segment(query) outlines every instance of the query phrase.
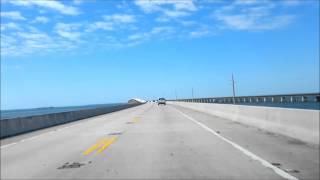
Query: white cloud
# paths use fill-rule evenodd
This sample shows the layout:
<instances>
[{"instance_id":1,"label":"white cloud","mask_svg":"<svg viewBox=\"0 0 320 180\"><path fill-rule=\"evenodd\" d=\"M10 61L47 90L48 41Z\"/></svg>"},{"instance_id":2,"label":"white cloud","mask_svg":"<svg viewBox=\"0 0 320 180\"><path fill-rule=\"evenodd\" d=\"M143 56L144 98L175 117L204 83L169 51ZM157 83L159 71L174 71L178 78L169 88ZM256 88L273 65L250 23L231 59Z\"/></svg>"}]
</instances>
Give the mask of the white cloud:
<instances>
[{"instance_id":1,"label":"white cloud","mask_svg":"<svg viewBox=\"0 0 320 180\"><path fill-rule=\"evenodd\" d=\"M112 21L116 23L131 23L135 22L135 16L126 14L115 14L111 15L104 15L103 18L107 21Z\"/></svg>"},{"instance_id":2,"label":"white cloud","mask_svg":"<svg viewBox=\"0 0 320 180\"><path fill-rule=\"evenodd\" d=\"M16 11L9 11L5 12L2 12L0 13L1 17L6 18L12 19L15 20L26 20L26 18L21 15L20 12Z\"/></svg>"},{"instance_id":3,"label":"white cloud","mask_svg":"<svg viewBox=\"0 0 320 180\"><path fill-rule=\"evenodd\" d=\"M77 5L84 3L84 0L73 0L73 3Z\"/></svg>"},{"instance_id":4,"label":"white cloud","mask_svg":"<svg viewBox=\"0 0 320 180\"><path fill-rule=\"evenodd\" d=\"M163 7L161 6L170 5L172 6L177 10L196 11L197 9L192 0L149 0L151 1L143 0L136 0L135 3L138 6L144 11L147 12L161 11Z\"/></svg>"},{"instance_id":5,"label":"white cloud","mask_svg":"<svg viewBox=\"0 0 320 180\"><path fill-rule=\"evenodd\" d=\"M267 30L268 29L274 29L283 27L288 25L293 22L296 17L297 16L291 15L278 15L280 16L275 16L266 21L264 22L266 23L258 24L258 29L263 29Z\"/></svg>"},{"instance_id":6,"label":"white cloud","mask_svg":"<svg viewBox=\"0 0 320 180\"><path fill-rule=\"evenodd\" d=\"M256 16L237 14L239 15L225 15L217 16L217 20L223 21L224 25L228 27L228 28L240 30L264 30L273 29L285 26L289 24L294 18L294 16L290 15L282 15L271 17L265 18L267 19L262 19Z\"/></svg>"},{"instance_id":7,"label":"white cloud","mask_svg":"<svg viewBox=\"0 0 320 180\"><path fill-rule=\"evenodd\" d=\"M74 40L72 41L78 40L79 36L80 38L81 33L77 32L60 31L57 31L58 34L62 37L66 38L70 40Z\"/></svg>"},{"instance_id":8,"label":"white cloud","mask_svg":"<svg viewBox=\"0 0 320 180\"><path fill-rule=\"evenodd\" d=\"M88 25L87 29L84 31L88 32L91 32L97 30L105 30L110 31L115 29L115 26L125 24L130 24L136 21L135 16L127 14L115 14L111 15L104 15L102 16L104 20L105 21L100 21L94 22Z\"/></svg>"},{"instance_id":9,"label":"white cloud","mask_svg":"<svg viewBox=\"0 0 320 180\"><path fill-rule=\"evenodd\" d=\"M174 32L175 32L173 27L167 26L156 26L158 27L154 27L149 31L141 33L141 32L133 34L129 36L128 35L127 42L128 46L134 46L146 41L152 38L156 37L160 39L170 38Z\"/></svg>"},{"instance_id":10,"label":"white cloud","mask_svg":"<svg viewBox=\"0 0 320 180\"><path fill-rule=\"evenodd\" d=\"M129 36L128 39L131 40L139 40L143 39L147 37L149 37L149 35L145 33L137 33L139 34L134 34Z\"/></svg>"},{"instance_id":11,"label":"white cloud","mask_svg":"<svg viewBox=\"0 0 320 180\"><path fill-rule=\"evenodd\" d=\"M231 28L238 29L248 29L252 28L253 25L255 20L252 18L248 18L244 15L220 15L215 17L218 18L216 19L223 21L225 25Z\"/></svg>"},{"instance_id":12,"label":"white cloud","mask_svg":"<svg viewBox=\"0 0 320 180\"><path fill-rule=\"evenodd\" d=\"M236 0L234 4L238 4L239 6L239 4L244 5L251 5L263 2L263 0Z\"/></svg>"},{"instance_id":13,"label":"white cloud","mask_svg":"<svg viewBox=\"0 0 320 180\"><path fill-rule=\"evenodd\" d=\"M76 15L80 14L79 10L76 8L71 6L67 6L62 3L58 1L52 0L27 0L29 1L21 0L13 0L9 2L11 3L19 6L36 6L50 9L55 10L63 14L70 15Z\"/></svg>"},{"instance_id":14,"label":"white cloud","mask_svg":"<svg viewBox=\"0 0 320 180\"><path fill-rule=\"evenodd\" d=\"M180 17L189 15L190 14L184 11L174 11L176 10L173 11L169 10L165 10L164 13L166 16L175 18L176 17Z\"/></svg>"},{"instance_id":15,"label":"white cloud","mask_svg":"<svg viewBox=\"0 0 320 180\"><path fill-rule=\"evenodd\" d=\"M37 31L28 32L26 31L22 31L24 32L19 32L12 34L7 34L1 35L1 48L4 53L4 55L9 55L13 56L18 55L22 55L29 54L37 52L42 52L47 51L49 46L53 42L51 38L45 33Z\"/></svg>"},{"instance_id":16,"label":"white cloud","mask_svg":"<svg viewBox=\"0 0 320 180\"><path fill-rule=\"evenodd\" d=\"M239 0L234 3L230 5L222 7L222 8L215 11L214 16L216 19L222 23L222 28L226 28L238 30L269 30L279 28L287 25L294 20L295 16L291 15L284 14L280 15L275 15L271 12L274 9L275 5L271 3L265 3L265 1L243 0Z\"/></svg>"},{"instance_id":17,"label":"white cloud","mask_svg":"<svg viewBox=\"0 0 320 180\"><path fill-rule=\"evenodd\" d=\"M185 0L183 1L176 1L174 5L177 10L183 10L192 11L196 11L197 9L192 0Z\"/></svg>"},{"instance_id":18,"label":"white cloud","mask_svg":"<svg viewBox=\"0 0 320 180\"><path fill-rule=\"evenodd\" d=\"M75 23L67 23L69 24L65 23L57 23L55 27L56 30L71 31L76 30L80 28L81 24Z\"/></svg>"},{"instance_id":19,"label":"white cloud","mask_svg":"<svg viewBox=\"0 0 320 180\"><path fill-rule=\"evenodd\" d=\"M30 40L49 40L50 38L46 33L34 32L27 33L25 32L19 32L16 34L22 38Z\"/></svg>"},{"instance_id":20,"label":"white cloud","mask_svg":"<svg viewBox=\"0 0 320 180\"><path fill-rule=\"evenodd\" d=\"M228 29L254 31L269 30L279 28L287 25L295 19L295 15L285 14L284 11L288 8L277 9L274 7L283 6L284 3L268 3L264 0L236 0L231 2L225 1L219 3L212 7L211 1L207 4L198 1L184 0L171 1L167 0L157 0L153 1L144 0L135 2L141 9L145 17L139 12L134 13L133 9L125 9L131 4L124 1L120 1L125 3L121 10L112 14L104 14L106 11L98 9L94 17L100 16L101 20L94 20L88 21L81 19L71 23L53 22L64 18L60 15L49 19L42 14L30 20L33 23L46 23L50 21L57 24L49 24L39 26L46 29L46 32L41 32L36 28L36 24L29 23L21 25L12 22L1 25L1 51L9 55L18 53L24 54L67 51L74 48L91 47L94 51L98 48L120 48L134 46L148 41L157 40L188 38L201 38L213 35L216 30ZM55 10L63 14L75 15L80 13L78 9L67 5L66 1L52 1L48 2L43 0L18 1L8 1L19 6L37 7L41 11ZM19 12L9 16L21 20L26 19ZM198 16L194 17L189 17L198 10L199 12ZM65 19L65 22L71 22L76 19L72 18ZM78 1L71 1L67 4L75 5ZM149 13L154 13L152 18L146 17ZM162 23L153 22L153 18L157 21ZM100 30L97 34L93 32ZM115 3L115 7L120 6Z\"/></svg>"},{"instance_id":21,"label":"white cloud","mask_svg":"<svg viewBox=\"0 0 320 180\"><path fill-rule=\"evenodd\" d=\"M43 23L44 24L49 22L49 19L47 17L41 16L36 17L32 22L35 23Z\"/></svg>"},{"instance_id":22,"label":"white cloud","mask_svg":"<svg viewBox=\"0 0 320 180\"><path fill-rule=\"evenodd\" d=\"M192 21L188 20L190 21L180 21L180 23L184 26L188 26L186 27L197 25L197 22L196 21Z\"/></svg>"},{"instance_id":23,"label":"white cloud","mask_svg":"<svg viewBox=\"0 0 320 180\"><path fill-rule=\"evenodd\" d=\"M174 28L173 27L165 26L160 26L158 27L153 27L151 31L151 34L168 33L170 33L174 31Z\"/></svg>"},{"instance_id":24,"label":"white cloud","mask_svg":"<svg viewBox=\"0 0 320 180\"><path fill-rule=\"evenodd\" d=\"M99 22L95 22L89 25L89 26L86 30L87 32L91 32L97 30L113 30L113 24L109 22L97 21Z\"/></svg>"},{"instance_id":25,"label":"white cloud","mask_svg":"<svg viewBox=\"0 0 320 180\"><path fill-rule=\"evenodd\" d=\"M138 6L144 11L149 13L150 12L157 11L161 9L157 3L153 1L137 0L135 2L135 4Z\"/></svg>"},{"instance_id":26,"label":"white cloud","mask_svg":"<svg viewBox=\"0 0 320 180\"><path fill-rule=\"evenodd\" d=\"M199 31L193 31L189 33L192 38L197 38L202 37L210 33L208 30L203 30Z\"/></svg>"},{"instance_id":27,"label":"white cloud","mask_svg":"<svg viewBox=\"0 0 320 180\"><path fill-rule=\"evenodd\" d=\"M15 23L11 22L10 23L2 24L1 25L1 31L8 30L9 29L20 30L21 29L19 25Z\"/></svg>"},{"instance_id":28,"label":"white cloud","mask_svg":"<svg viewBox=\"0 0 320 180\"><path fill-rule=\"evenodd\" d=\"M192 0L182 0L184 1L178 0L156 0L152 1L140 0L136 0L135 3L138 6L145 12L147 13L156 12L160 12L165 16L166 16L166 20L169 20L169 18L175 18L190 15L191 12L196 11L198 10ZM165 17L162 17L162 19L165 19ZM161 17L159 20L161 21Z\"/></svg>"},{"instance_id":29,"label":"white cloud","mask_svg":"<svg viewBox=\"0 0 320 180\"><path fill-rule=\"evenodd\" d=\"M62 37L67 39L70 40L75 41L79 41L81 34L78 30L79 29L81 25L76 23L64 24L66 23L57 23L55 27L55 29L56 33Z\"/></svg>"},{"instance_id":30,"label":"white cloud","mask_svg":"<svg viewBox=\"0 0 320 180\"><path fill-rule=\"evenodd\" d=\"M155 21L160 22L166 22L170 21L169 17L161 16L162 17L157 17L155 20Z\"/></svg>"},{"instance_id":31,"label":"white cloud","mask_svg":"<svg viewBox=\"0 0 320 180\"><path fill-rule=\"evenodd\" d=\"M296 6L304 2L301 1L303 0L282 0L282 3L287 6Z\"/></svg>"},{"instance_id":32,"label":"white cloud","mask_svg":"<svg viewBox=\"0 0 320 180\"><path fill-rule=\"evenodd\" d=\"M1 48L1 58L3 54L4 55L15 55L13 54L17 52L16 44L15 46L16 43L17 45L17 40L16 38L5 34L6 33L1 33L0 36L1 44L0 42Z\"/></svg>"},{"instance_id":33,"label":"white cloud","mask_svg":"<svg viewBox=\"0 0 320 180\"><path fill-rule=\"evenodd\" d=\"M40 31L34 27L30 26L22 31L20 31L13 33L1 33L1 55L7 56L18 56L30 54L44 54L52 52L56 53L59 52L66 52L77 47L77 42L71 41L66 41L58 36L53 36L46 33Z\"/></svg>"}]
</instances>

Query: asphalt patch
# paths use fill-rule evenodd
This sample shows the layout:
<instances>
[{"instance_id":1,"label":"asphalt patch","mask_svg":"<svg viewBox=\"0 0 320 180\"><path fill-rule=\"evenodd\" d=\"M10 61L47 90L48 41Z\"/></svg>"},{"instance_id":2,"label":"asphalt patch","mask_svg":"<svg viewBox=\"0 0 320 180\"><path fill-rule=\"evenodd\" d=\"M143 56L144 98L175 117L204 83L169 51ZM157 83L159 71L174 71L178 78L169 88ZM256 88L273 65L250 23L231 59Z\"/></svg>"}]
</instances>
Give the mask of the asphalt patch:
<instances>
[{"instance_id":1,"label":"asphalt patch","mask_svg":"<svg viewBox=\"0 0 320 180\"><path fill-rule=\"evenodd\" d=\"M300 171L299 170L291 169L284 169L285 172L292 173L299 173Z\"/></svg>"},{"instance_id":2,"label":"asphalt patch","mask_svg":"<svg viewBox=\"0 0 320 180\"><path fill-rule=\"evenodd\" d=\"M306 143L302 141L295 139L291 139L287 141L289 143L287 144L298 145L305 145Z\"/></svg>"},{"instance_id":3,"label":"asphalt patch","mask_svg":"<svg viewBox=\"0 0 320 180\"><path fill-rule=\"evenodd\" d=\"M75 162L71 163L67 162L66 163L56 169L65 169L80 168L82 166L86 165L86 163ZM89 164L92 162L90 161L87 163Z\"/></svg>"},{"instance_id":4,"label":"asphalt patch","mask_svg":"<svg viewBox=\"0 0 320 180\"><path fill-rule=\"evenodd\" d=\"M107 134L109 135L122 135L124 133L122 132L116 132L112 133Z\"/></svg>"},{"instance_id":5,"label":"asphalt patch","mask_svg":"<svg viewBox=\"0 0 320 180\"><path fill-rule=\"evenodd\" d=\"M284 169L283 167L281 168L282 165L279 163L275 162L270 164L272 164L272 165L277 167L285 171L285 172L292 173L299 173L300 171L299 170L291 169Z\"/></svg>"},{"instance_id":6,"label":"asphalt patch","mask_svg":"<svg viewBox=\"0 0 320 180\"><path fill-rule=\"evenodd\" d=\"M272 166L280 167L282 165L280 163L274 162L270 164L274 165Z\"/></svg>"}]
</instances>

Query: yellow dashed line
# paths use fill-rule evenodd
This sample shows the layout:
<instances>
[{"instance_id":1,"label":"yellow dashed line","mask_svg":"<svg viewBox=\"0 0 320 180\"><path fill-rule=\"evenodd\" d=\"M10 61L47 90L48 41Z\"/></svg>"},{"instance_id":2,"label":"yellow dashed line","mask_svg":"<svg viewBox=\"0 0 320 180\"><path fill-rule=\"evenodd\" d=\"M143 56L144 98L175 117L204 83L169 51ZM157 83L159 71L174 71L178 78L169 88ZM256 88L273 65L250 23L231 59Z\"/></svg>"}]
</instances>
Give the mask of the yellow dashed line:
<instances>
[{"instance_id":1,"label":"yellow dashed line","mask_svg":"<svg viewBox=\"0 0 320 180\"><path fill-rule=\"evenodd\" d=\"M85 151L84 150L83 155L88 155L93 151L99 148L105 139L100 140L98 143L97 143L92 146Z\"/></svg>"},{"instance_id":2,"label":"yellow dashed line","mask_svg":"<svg viewBox=\"0 0 320 180\"><path fill-rule=\"evenodd\" d=\"M132 122L136 123L140 121L140 118L138 117L134 117L133 121Z\"/></svg>"},{"instance_id":3,"label":"yellow dashed line","mask_svg":"<svg viewBox=\"0 0 320 180\"><path fill-rule=\"evenodd\" d=\"M84 150L83 155L88 155L92 153L93 151L97 150L97 153L101 153L102 152L108 147L115 141L116 141L117 138L118 137L114 136L110 138L106 138L102 139L97 143L93 145L85 151ZM140 117L134 117L132 122L134 123L138 123L140 121Z\"/></svg>"},{"instance_id":4,"label":"yellow dashed line","mask_svg":"<svg viewBox=\"0 0 320 180\"><path fill-rule=\"evenodd\" d=\"M105 141L103 146L96 152L100 153L103 152L106 148L112 144L112 143L118 138L114 136L114 137L111 138Z\"/></svg>"},{"instance_id":5,"label":"yellow dashed line","mask_svg":"<svg viewBox=\"0 0 320 180\"><path fill-rule=\"evenodd\" d=\"M94 151L96 150L99 152L97 153L101 153L102 152L118 138L114 136L114 137L109 138L105 138L101 140L97 143L93 145L85 151L84 150L83 155L88 155ZM96 149L100 149L98 150Z\"/></svg>"}]
</instances>

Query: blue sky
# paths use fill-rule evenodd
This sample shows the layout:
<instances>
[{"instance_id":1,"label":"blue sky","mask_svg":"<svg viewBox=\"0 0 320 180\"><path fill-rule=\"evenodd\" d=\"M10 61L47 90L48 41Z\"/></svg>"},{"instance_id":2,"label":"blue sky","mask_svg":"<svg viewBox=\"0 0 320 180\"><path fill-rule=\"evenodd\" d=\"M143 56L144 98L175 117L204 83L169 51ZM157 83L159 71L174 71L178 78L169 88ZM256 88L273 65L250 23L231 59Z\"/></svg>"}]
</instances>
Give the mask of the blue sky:
<instances>
[{"instance_id":1,"label":"blue sky","mask_svg":"<svg viewBox=\"0 0 320 180\"><path fill-rule=\"evenodd\" d=\"M124 102L133 97L145 99L155 99L160 97L175 98L175 91L179 98L190 98L193 87L195 97L232 96L231 73L235 75L237 95L250 95L319 92L319 0L237 0L233 1L211 0L196 1L188 0L169 1L163 0L154 1L140 0L135 1L109 0L101 1L97 0L51 1L41 0L33 1L1 0L1 109L33 108L33 107L79 105L119 102Z\"/></svg>"}]
</instances>

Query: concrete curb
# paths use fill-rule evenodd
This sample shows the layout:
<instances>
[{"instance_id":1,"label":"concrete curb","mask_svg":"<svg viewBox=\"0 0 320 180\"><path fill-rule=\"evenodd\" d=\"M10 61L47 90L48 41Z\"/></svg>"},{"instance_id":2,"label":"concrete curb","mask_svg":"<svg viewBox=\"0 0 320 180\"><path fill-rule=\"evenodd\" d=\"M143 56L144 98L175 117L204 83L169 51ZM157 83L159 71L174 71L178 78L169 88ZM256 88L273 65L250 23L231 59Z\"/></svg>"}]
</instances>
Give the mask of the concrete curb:
<instances>
[{"instance_id":1,"label":"concrete curb","mask_svg":"<svg viewBox=\"0 0 320 180\"><path fill-rule=\"evenodd\" d=\"M217 116L239 122L266 130L275 133L280 134L294 138L309 143L319 145L319 124L320 110L308 110L300 109L280 108L273 107L251 106L240 105L220 104L200 103L180 102L168 102L171 104L177 105L191 109L197 110L203 112Z\"/></svg>"}]
</instances>

